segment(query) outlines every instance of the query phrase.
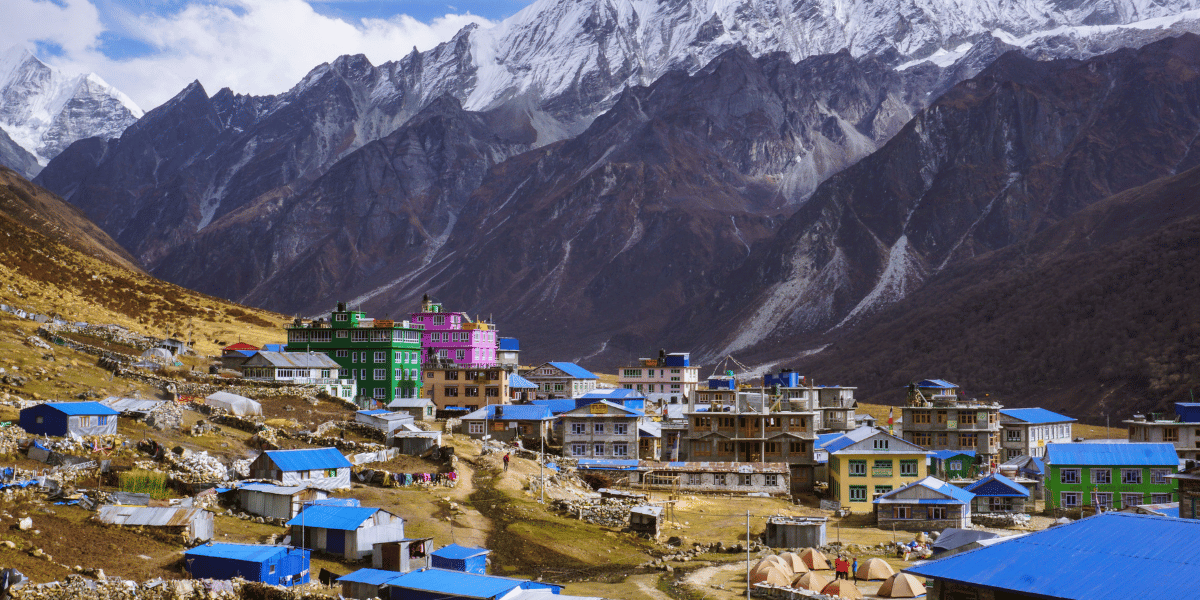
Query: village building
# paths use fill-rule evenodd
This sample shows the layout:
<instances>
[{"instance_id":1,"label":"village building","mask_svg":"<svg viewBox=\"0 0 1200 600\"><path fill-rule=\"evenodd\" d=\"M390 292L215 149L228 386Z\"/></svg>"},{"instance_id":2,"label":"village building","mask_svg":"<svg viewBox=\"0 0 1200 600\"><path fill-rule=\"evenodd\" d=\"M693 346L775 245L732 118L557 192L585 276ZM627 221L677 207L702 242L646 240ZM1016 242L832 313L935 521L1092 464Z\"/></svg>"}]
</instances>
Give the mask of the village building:
<instances>
[{"instance_id":1,"label":"village building","mask_svg":"<svg viewBox=\"0 0 1200 600\"><path fill-rule=\"evenodd\" d=\"M538 398L577 398L595 389L598 381L598 376L574 363L564 362L546 362L538 366L520 373L523 378L537 386Z\"/></svg>"},{"instance_id":2,"label":"village building","mask_svg":"<svg viewBox=\"0 0 1200 600\"><path fill-rule=\"evenodd\" d=\"M818 401L818 407L822 414L820 428L820 432L847 432L860 427L859 417L856 413L857 403L854 397L855 387L831 385L815 387ZM869 415L865 415L864 425L869 426L874 426L874 419Z\"/></svg>"},{"instance_id":3,"label":"village building","mask_svg":"<svg viewBox=\"0 0 1200 600\"><path fill-rule=\"evenodd\" d=\"M119 412L98 402L46 402L22 409L19 414L19 426L30 434L55 437L74 436L78 437L117 434Z\"/></svg>"},{"instance_id":4,"label":"village building","mask_svg":"<svg viewBox=\"0 0 1200 600\"><path fill-rule=\"evenodd\" d=\"M824 448L828 453L828 472L830 493L843 509L859 513L872 511L872 501L899 488L927 477L926 450L880 429L863 427L852 431L824 444Z\"/></svg>"},{"instance_id":5,"label":"village building","mask_svg":"<svg viewBox=\"0 0 1200 600\"><path fill-rule=\"evenodd\" d=\"M157 341L156 348L165 349L174 357L191 353L191 347L184 341L172 338L168 338Z\"/></svg>"},{"instance_id":6,"label":"village building","mask_svg":"<svg viewBox=\"0 0 1200 600\"><path fill-rule=\"evenodd\" d=\"M485 548L466 547L455 544L451 544L435 550L430 553L431 562L430 566L436 568L483 575L487 573L488 556L491 551Z\"/></svg>"},{"instance_id":7,"label":"village building","mask_svg":"<svg viewBox=\"0 0 1200 600\"><path fill-rule=\"evenodd\" d=\"M565 456L575 458L598 458L639 459L639 422L644 416L642 412L605 400L587 404L563 413L559 417L563 424L563 451Z\"/></svg>"},{"instance_id":8,"label":"village building","mask_svg":"<svg viewBox=\"0 0 1200 600\"><path fill-rule=\"evenodd\" d=\"M416 421L431 420L435 419L435 412L436 406L431 398L425 397L418 398L399 398L394 400L387 405L387 409L394 412L406 413Z\"/></svg>"},{"instance_id":9,"label":"village building","mask_svg":"<svg viewBox=\"0 0 1200 600\"><path fill-rule=\"evenodd\" d=\"M387 582L395 578L400 574L396 571L373 568L362 568L339 578L335 581L341 585L341 597L346 598L352 598L358 600L369 600L375 598L388 598L386 587Z\"/></svg>"},{"instance_id":10,"label":"village building","mask_svg":"<svg viewBox=\"0 0 1200 600\"><path fill-rule=\"evenodd\" d=\"M288 486L316 487L327 490L350 489L350 473L351 463L335 448L318 448L314 449L272 450L263 452L249 466L249 478L273 480Z\"/></svg>"},{"instance_id":11,"label":"village building","mask_svg":"<svg viewBox=\"0 0 1200 600\"><path fill-rule=\"evenodd\" d=\"M1120 513L1108 513L1020 536L1015 536L975 550L907 567L904 571L930 580L929 600L993 600L1047 598L1070 600L1123 600L1142 597L1171 598L1191 598L1196 596L1196 573L1200 572L1200 521Z\"/></svg>"},{"instance_id":12,"label":"village building","mask_svg":"<svg viewBox=\"0 0 1200 600\"><path fill-rule=\"evenodd\" d=\"M579 470L603 473L614 480L647 490L661 490L675 492L731 494L768 494L774 496L785 496L790 494L789 470L787 464L773 463L718 462L658 462L627 459L578 459Z\"/></svg>"},{"instance_id":13,"label":"village building","mask_svg":"<svg viewBox=\"0 0 1200 600\"><path fill-rule=\"evenodd\" d=\"M818 548L826 545L826 517L803 517L778 515L768 518L764 534L765 544L771 548Z\"/></svg>"},{"instance_id":14,"label":"village building","mask_svg":"<svg viewBox=\"0 0 1200 600\"><path fill-rule=\"evenodd\" d=\"M519 340L515 338L500 337L498 341L498 345L497 362L499 366L515 369L520 367L520 347Z\"/></svg>"},{"instance_id":15,"label":"village building","mask_svg":"<svg viewBox=\"0 0 1200 600\"><path fill-rule=\"evenodd\" d=\"M330 396L352 400L358 396L356 380L348 377L340 378L341 366L326 354L315 352L277 352L257 351L243 362L239 369L245 379L260 381L268 381L301 386L310 386L323 391Z\"/></svg>"},{"instance_id":16,"label":"village building","mask_svg":"<svg viewBox=\"0 0 1200 600\"><path fill-rule=\"evenodd\" d=\"M698 384L694 394L689 397L688 411L710 410L713 405L720 407L734 404L738 397L739 389L736 377L730 370L726 375L709 377L706 382Z\"/></svg>"},{"instance_id":17,"label":"village building","mask_svg":"<svg viewBox=\"0 0 1200 600\"><path fill-rule=\"evenodd\" d=\"M668 353L660 351L658 358L640 358L637 364L618 368L618 387L635 390L644 393L650 405L658 405L688 403L696 391L699 381L699 367L690 365L690 353Z\"/></svg>"},{"instance_id":18,"label":"village building","mask_svg":"<svg viewBox=\"0 0 1200 600\"><path fill-rule=\"evenodd\" d=\"M299 513L304 504L329 498L329 492L318 488L299 486L284 486L259 482L243 483L231 491L236 494L236 501L243 511L250 514L275 519L290 519Z\"/></svg>"},{"instance_id":19,"label":"village building","mask_svg":"<svg viewBox=\"0 0 1200 600\"><path fill-rule=\"evenodd\" d=\"M929 452L930 474L947 481L975 480L979 472L979 466L977 462L976 453L972 450L937 450Z\"/></svg>"},{"instance_id":20,"label":"village building","mask_svg":"<svg viewBox=\"0 0 1200 600\"><path fill-rule=\"evenodd\" d=\"M189 549L184 554L184 567L192 578L226 580L237 578L273 585L290 586L308 583L310 579L310 554L308 550L283 546L221 543L210 543Z\"/></svg>"},{"instance_id":21,"label":"village building","mask_svg":"<svg viewBox=\"0 0 1200 600\"><path fill-rule=\"evenodd\" d=\"M1158 414L1151 413L1149 418L1140 414L1134 415L1132 419L1123 421L1129 428L1129 442L1169 443L1174 446L1181 460L1200 460L1200 403L1178 402L1175 406L1175 413L1172 417L1160 418Z\"/></svg>"},{"instance_id":22,"label":"village building","mask_svg":"<svg viewBox=\"0 0 1200 600\"><path fill-rule=\"evenodd\" d=\"M212 540L214 532L214 514L201 508L184 507L105 505L100 507L96 517L100 522L112 525L131 527L141 527L183 537L187 542Z\"/></svg>"},{"instance_id":23,"label":"village building","mask_svg":"<svg viewBox=\"0 0 1200 600\"><path fill-rule=\"evenodd\" d=\"M642 393L635 390L620 388L606 388L602 389L596 389L586 393L574 400L577 407L603 400L618 404L630 409L645 411L646 405L646 398Z\"/></svg>"},{"instance_id":24,"label":"village building","mask_svg":"<svg viewBox=\"0 0 1200 600\"><path fill-rule=\"evenodd\" d=\"M394 412L388 409L375 409L373 410L360 410L355 413L355 421L384 432L386 437L394 431L406 425L414 424L414 418L406 412Z\"/></svg>"},{"instance_id":25,"label":"village building","mask_svg":"<svg viewBox=\"0 0 1200 600\"><path fill-rule=\"evenodd\" d=\"M548 441L552 438L554 418L549 409L540 405L489 405L474 411L462 417L462 428L464 433L475 439L488 438L501 441L514 441L519 439L544 440Z\"/></svg>"},{"instance_id":26,"label":"village building","mask_svg":"<svg viewBox=\"0 0 1200 600\"><path fill-rule=\"evenodd\" d=\"M509 395L511 402L519 402L523 403L535 400L537 393L538 386L529 380L514 372L508 372Z\"/></svg>"},{"instance_id":27,"label":"village building","mask_svg":"<svg viewBox=\"0 0 1200 600\"><path fill-rule=\"evenodd\" d=\"M968 491L933 477L926 477L884 494L874 500L877 526L882 529L894 528L909 531L939 531L946 528L971 528L971 507L974 495Z\"/></svg>"},{"instance_id":28,"label":"village building","mask_svg":"<svg viewBox=\"0 0 1200 600\"><path fill-rule=\"evenodd\" d=\"M158 408L167 401L159 400L136 398L126 398L110 396L100 401L101 404L118 412L122 416L140 419L147 417L152 412Z\"/></svg>"},{"instance_id":29,"label":"village building","mask_svg":"<svg viewBox=\"0 0 1200 600\"><path fill-rule=\"evenodd\" d=\"M664 507L660 505L638 505L630 508L629 521L629 527L632 532L649 535L653 540L658 540L664 521Z\"/></svg>"},{"instance_id":30,"label":"village building","mask_svg":"<svg viewBox=\"0 0 1200 600\"><path fill-rule=\"evenodd\" d=\"M1173 445L1165 443L1069 443L1047 445L1046 507L1072 513L1082 511L1085 515L1100 510L1107 511L1129 506L1169 503L1178 500L1175 481L1171 476L1178 471L1178 459Z\"/></svg>"},{"instance_id":31,"label":"village building","mask_svg":"<svg viewBox=\"0 0 1200 600\"><path fill-rule=\"evenodd\" d=\"M285 524L291 528L291 537L293 545L337 555L349 560L360 560L372 554L373 544L404 541L404 519L380 508L317 504L303 507L300 513Z\"/></svg>"},{"instance_id":32,"label":"village building","mask_svg":"<svg viewBox=\"0 0 1200 600\"><path fill-rule=\"evenodd\" d=\"M816 407L816 395L806 395L791 399L782 393L778 395L760 394L750 395L740 394L729 404L709 404L685 413L689 426L686 438L688 459L701 461L781 463L787 465L791 473L789 479L796 493L811 491L815 477L814 447L821 413Z\"/></svg>"},{"instance_id":33,"label":"village building","mask_svg":"<svg viewBox=\"0 0 1200 600\"><path fill-rule=\"evenodd\" d=\"M1009 408L1000 410L1002 462L1019 456L1044 457L1046 445L1052 443L1069 443L1073 441L1072 424L1077 420L1042 408Z\"/></svg>"},{"instance_id":34,"label":"village building","mask_svg":"<svg viewBox=\"0 0 1200 600\"><path fill-rule=\"evenodd\" d=\"M490 405L505 404L509 402L511 392L509 386L510 373L501 368L481 369L460 369L454 366L444 367L435 367L427 365L424 372L424 383L426 396L435 404L435 414L446 410L456 416Z\"/></svg>"},{"instance_id":35,"label":"village building","mask_svg":"<svg viewBox=\"0 0 1200 600\"><path fill-rule=\"evenodd\" d=\"M1031 512L1032 505L1027 505L1031 495L1029 489L1023 485L998 473L993 473L965 487L965 490L974 494L973 507L973 512L978 514L995 513L1020 513Z\"/></svg>"},{"instance_id":36,"label":"village building","mask_svg":"<svg viewBox=\"0 0 1200 600\"><path fill-rule=\"evenodd\" d=\"M1043 459L1026 456L1019 456L1010 459L1000 465L999 472L1012 479L1032 483L1030 488L1034 498L1044 498L1045 464Z\"/></svg>"},{"instance_id":37,"label":"village building","mask_svg":"<svg viewBox=\"0 0 1200 600\"><path fill-rule=\"evenodd\" d=\"M570 600L574 597L559 595L562 586L541 582L433 568L426 568L399 575L388 582L389 600L523 600L520 592L524 590L543 590L550 593L555 600Z\"/></svg>"},{"instance_id":38,"label":"village building","mask_svg":"<svg viewBox=\"0 0 1200 600\"><path fill-rule=\"evenodd\" d=\"M352 379L356 381L358 393L356 400L360 407L384 406L397 398L413 398L421 396L421 345L422 325L408 322L368 318L364 311L347 310L345 302L340 302L329 317L311 321L298 319L291 325L286 327L288 334L287 352L317 352L325 354L339 365L336 380Z\"/></svg>"},{"instance_id":39,"label":"village building","mask_svg":"<svg viewBox=\"0 0 1200 600\"><path fill-rule=\"evenodd\" d=\"M445 311L442 303L433 301L425 294L420 311L410 314L411 322L423 328L421 339L421 362L432 366L445 368L476 369L489 369L498 367L498 335L494 324L472 319L465 313Z\"/></svg>"},{"instance_id":40,"label":"village building","mask_svg":"<svg viewBox=\"0 0 1200 600\"><path fill-rule=\"evenodd\" d=\"M1200 508L1200 467L1194 465L1189 468L1174 475L1173 477L1177 483L1179 498L1179 516L1183 518L1196 519L1200 518L1200 512L1196 509Z\"/></svg>"},{"instance_id":41,"label":"village building","mask_svg":"<svg viewBox=\"0 0 1200 600\"><path fill-rule=\"evenodd\" d=\"M1000 454L1000 430L999 413L1002 406L995 402L963 399L959 386L942 380L924 380L909 386L906 406L902 408L903 438L913 444L933 450L970 450L975 452L983 464L998 463Z\"/></svg>"},{"instance_id":42,"label":"village building","mask_svg":"<svg viewBox=\"0 0 1200 600\"><path fill-rule=\"evenodd\" d=\"M227 346L222 349L221 360L222 368L226 369L237 370L255 353L259 351L259 347L243 342L238 342Z\"/></svg>"}]
</instances>

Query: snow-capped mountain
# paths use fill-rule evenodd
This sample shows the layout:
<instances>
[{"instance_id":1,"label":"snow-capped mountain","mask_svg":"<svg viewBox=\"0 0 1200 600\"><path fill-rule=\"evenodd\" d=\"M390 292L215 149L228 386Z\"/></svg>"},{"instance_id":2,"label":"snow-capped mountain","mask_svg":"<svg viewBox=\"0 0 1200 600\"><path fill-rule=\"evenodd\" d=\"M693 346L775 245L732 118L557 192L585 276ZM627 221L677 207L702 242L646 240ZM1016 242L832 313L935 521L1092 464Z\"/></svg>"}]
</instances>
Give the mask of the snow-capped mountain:
<instances>
[{"instance_id":1,"label":"snow-capped mountain","mask_svg":"<svg viewBox=\"0 0 1200 600\"><path fill-rule=\"evenodd\" d=\"M0 57L0 126L16 143L35 156L42 166L76 140L92 137L116 137L143 114L142 110L128 97L93 73L69 75L45 63L20 46L11 48Z\"/></svg>"}]
</instances>

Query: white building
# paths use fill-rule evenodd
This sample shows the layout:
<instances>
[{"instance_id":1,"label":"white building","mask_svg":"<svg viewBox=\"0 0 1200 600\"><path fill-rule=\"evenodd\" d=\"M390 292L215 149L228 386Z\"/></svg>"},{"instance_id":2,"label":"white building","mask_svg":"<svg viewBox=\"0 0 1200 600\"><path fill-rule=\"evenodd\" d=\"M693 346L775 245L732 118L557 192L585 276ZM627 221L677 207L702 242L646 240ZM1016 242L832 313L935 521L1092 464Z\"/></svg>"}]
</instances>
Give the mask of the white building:
<instances>
[{"instance_id":1,"label":"white building","mask_svg":"<svg viewBox=\"0 0 1200 600\"><path fill-rule=\"evenodd\" d=\"M639 420L644 413L609 401L599 401L560 414L559 418L563 423L564 455L573 458L596 458L639 459Z\"/></svg>"},{"instance_id":2,"label":"white building","mask_svg":"<svg viewBox=\"0 0 1200 600\"><path fill-rule=\"evenodd\" d=\"M277 352L259 351L246 360L240 368L245 379L281 382L293 385L305 385L318 387L331 396L352 399L357 395L357 384L354 378L339 379L340 365L326 354L313 352Z\"/></svg>"},{"instance_id":3,"label":"white building","mask_svg":"<svg viewBox=\"0 0 1200 600\"><path fill-rule=\"evenodd\" d=\"M350 461L335 448L316 448L312 449L279 450L265 451L251 463L249 470L249 478L275 480L286 486L297 486L314 487L327 490L350 489Z\"/></svg>"},{"instance_id":4,"label":"white building","mask_svg":"<svg viewBox=\"0 0 1200 600\"><path fill-rule=\"evenodd\" d=\"M1001 462L1021 456L1044 458L1047 444L1054 443L1070 443L1072 439L1072 424L1077 420L1042 408L1011 408L1000 410L1001 440Z\"/></svg>"},{"instance_id":5,"label":"white building","mask_svg":"<svg viewBox=\"0 0 1200 600\"><path fill-rule=\"evenodd\" d=\"M647 405L687 404L695 395L699 380L699 367L690 366L690 353L666 353L661 351L658 358L640 358L639 364L620 368L618 372L618 386L639 391L647 397Z\"/></svg>"}]
</instances>

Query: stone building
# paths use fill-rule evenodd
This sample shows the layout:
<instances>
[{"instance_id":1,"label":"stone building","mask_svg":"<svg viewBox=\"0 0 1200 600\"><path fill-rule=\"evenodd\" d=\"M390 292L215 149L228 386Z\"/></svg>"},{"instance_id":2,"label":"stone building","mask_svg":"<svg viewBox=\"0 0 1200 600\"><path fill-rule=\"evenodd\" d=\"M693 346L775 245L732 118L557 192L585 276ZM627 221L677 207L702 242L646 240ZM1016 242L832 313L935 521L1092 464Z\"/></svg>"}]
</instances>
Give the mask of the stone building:
<instances>
[{"instance_id":1,"label":"stone building","mask_svg":"<svg viewBox=\"0 0 1200 600\"><path fill-rule=\"evenodd\" d=\"M577 458L598 458L639 459L639 421L643 416L643 412L605 400L584 405L560 414L559 418L563 424L563 452L565 456Z\"/></svg>"},{"instance_id":2,"label":"stone building","mask_svg":"<svg viewBox=\"0 0 1200 600\"><path fill-rule=\"evenodd\" d=\"M526 379L537 386L537 397L542 398L577 398L595 389L599 378L593 373L574 363L553 361L544 363L538 366L520 373Z\"/></svg>"},{"instance_id":3,"label":"stone building","mask_svg":"<svg viewBox=\"0 0 1200 600\"><path fill-rule=\"evenodd\" d=\"M454 408L459 409L460 414L477 410L482 406L508 404L511 393L509 387L509 372L499 367L487 369L461 369L453 365L431 363L425 366L423 375L424 379L423 384L426 396L432 400L437 411L444 411Z\"/></svg>"},{"instance_id":4,"label":"stone building","mask_svg":"<svg viewBox=\"0 0 1200 600\"><path fill-rule=\"evenodd\" d=\"M947 528L967 529L971 527L971 506L974 494L933 477L927 477L883 495L874 501L877 525L882 529L894 528L909 531L940 531Z\"/></svg>"},{"instance_id":5,"label":"stone building","mask_svg":"<svg viewBox=\"0 0 1200 600\"><path fill-rule=\"evenodd\" d=\"M649 405L687 404L696 390L699 382L699 367L690 365L690 353L668 353L660 351L658 358L640 358L636 364L618 368L618 387L636 390L645 394Z\"/></svg>"},{"instance_id":6,"label":"stone building","mask_svg":"<svg viewBox=\"0 0 1200 600\"><path fill-rule=\"evenodd\" d=\"M902 408L903 438L913 444L933 450L974 450L983 464L999 463L1000 447L1000 425L999 416L1002 406L997 403L963 398L959 386L942 380L924 380L909 386L907 404Z\"/></svg>"},{"instance_id":7,"label":"stone building","mask_svg":"<svg viewBox=\"0 0 1200 600\"><path fill-rule=\"evenodd\" d=\"M1181 460L1200 460L1200 403L1181 403L1175 403L1175 415L1168 416L1151 413L1149 417L1139 414L1123 422L1129 427L1129 442L1169 443L1173 445Z\"/></svg>"}]
</instances>

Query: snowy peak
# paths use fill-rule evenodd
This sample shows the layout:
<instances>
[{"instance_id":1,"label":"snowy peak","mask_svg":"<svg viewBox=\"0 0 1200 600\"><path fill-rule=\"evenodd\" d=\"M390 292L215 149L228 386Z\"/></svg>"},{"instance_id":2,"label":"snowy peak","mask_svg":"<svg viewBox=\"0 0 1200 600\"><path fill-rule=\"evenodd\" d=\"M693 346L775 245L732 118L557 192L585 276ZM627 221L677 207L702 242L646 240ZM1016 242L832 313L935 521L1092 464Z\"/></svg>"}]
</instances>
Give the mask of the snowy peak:
<instances>
[{"instance_id":1,"label":"snowy peak","mask_svg":"<svg viewBox=\"0 0 1200 600\"><path fill-rule=\"evenodd\" d=\"M43 62L23 47L9 48L0 58L0 126L13 140L32 154L44 165L71 143L79 139L96 136L117 137L123 130L143 115L142 110L128 97L93 73L69 75Z\"/></svg>"}]
</instances>

